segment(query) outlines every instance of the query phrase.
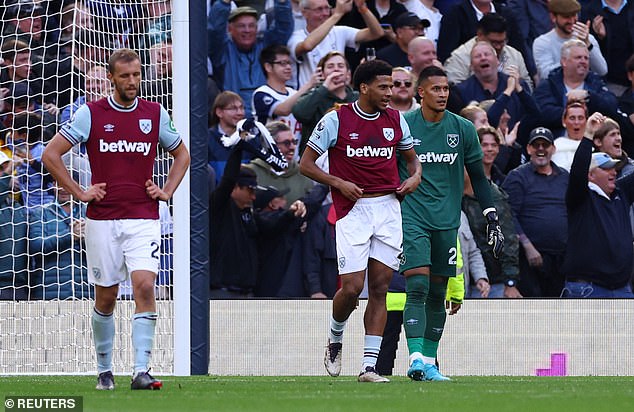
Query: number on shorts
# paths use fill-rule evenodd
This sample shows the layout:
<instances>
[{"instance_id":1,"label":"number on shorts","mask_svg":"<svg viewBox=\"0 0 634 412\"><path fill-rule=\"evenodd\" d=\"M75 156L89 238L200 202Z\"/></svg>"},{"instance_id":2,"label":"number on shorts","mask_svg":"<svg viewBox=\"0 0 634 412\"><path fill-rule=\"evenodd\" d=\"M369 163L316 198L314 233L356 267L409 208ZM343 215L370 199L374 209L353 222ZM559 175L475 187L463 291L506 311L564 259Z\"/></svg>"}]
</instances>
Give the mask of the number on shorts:
<instances>
[{"instance_id":1,"label":"number on shorts","mask_svg":"<svg viewBox=\"0 0 634 412\"><path fill-rule=\"evenodd\" d=\"M451 265L456 265L457 263L457 248L455 247L453 247L449 249L449 253L450 255L448 260L448 264Z\"/></svg>"},{"instance_id":2,"label":"number on shorts","mask_svg":"<svg viewBox=\"0 0 634 412\"><path fill-rule=\"evenodd\" d=\"M152 245L153 249L151 253L151 257L155 259L159 259L158 254L160 247L158 243L153 241L152 243L151 241L151 247Z\"/></svg>"}]
</instances>

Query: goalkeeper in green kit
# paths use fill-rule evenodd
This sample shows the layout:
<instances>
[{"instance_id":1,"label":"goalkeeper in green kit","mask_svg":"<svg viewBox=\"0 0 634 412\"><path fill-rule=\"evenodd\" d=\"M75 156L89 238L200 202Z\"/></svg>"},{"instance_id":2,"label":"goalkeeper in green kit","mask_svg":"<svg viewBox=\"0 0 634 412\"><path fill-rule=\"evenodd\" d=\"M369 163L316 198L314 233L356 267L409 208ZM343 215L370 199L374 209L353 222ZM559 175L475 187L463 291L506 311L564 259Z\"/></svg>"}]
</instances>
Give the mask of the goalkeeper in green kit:
<instances>
[{"instance_id":1,"label":"goalkeeper in green kit","mask_svg":"<svg viewBox=\"0 0 634 412\"><path fill-rule=\"evenodd\" d=\"M401 204L403 231L403 256L399 270L406 276L406 290L407 294L403 318L409 353L409 368L407 374L414 381L447 381L451 379L442 375L435 364L438 346L446 321L445 300L448 278L456 275L457 249L457 231L459 226L465 167L470 177L475 193L487 219L487 237L496 258L502 250L504 240L493 203L488 182L482 166L482 152L474 126L467 120L446 110L449 88L446 72L437 67L431 66L421 71L417 86L421 101L421 109L404 114L414 140L414 148L423 169L422 181L415 192L405 197ZM399 170L402 180L408 176L405 161L399 161Z\"/></svg>"}]
</instances>

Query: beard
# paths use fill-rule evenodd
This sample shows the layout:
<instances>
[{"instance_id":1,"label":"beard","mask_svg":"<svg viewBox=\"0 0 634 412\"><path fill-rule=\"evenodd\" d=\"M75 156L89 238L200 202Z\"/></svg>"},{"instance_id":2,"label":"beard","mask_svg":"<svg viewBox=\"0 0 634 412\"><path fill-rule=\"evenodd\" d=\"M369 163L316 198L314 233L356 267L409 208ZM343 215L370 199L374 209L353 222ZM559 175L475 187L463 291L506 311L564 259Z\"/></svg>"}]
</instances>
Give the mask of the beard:
<instances>
[{"instance_id":1,"label":"beard","mask_svg":"<svg viewBox=\"0 0 634 412\"><path fill-rule=\"evenodd\" d=\"M391 103L398 105L403 105L408 103L411 102L412 98L408 97L406 97L404 98L394 94L394 95L391 96Z\"/></svg>"},{"instance_id":2,"label":"beard","mask_svg":"<svg viewBox=\"0 0 634 412\"><path fill-rule=\"evenodd\" d=\"M127 95L128 91L123 87L119 87L119 86L115 84L115 88L121 100L127 103L133 103L138 94L138 87L135 91L133 96L131 97Z\"/></svg>"},{"instance_id":3,"label":"beard","mask_svg":"<svg viewBox=\"0 0 634 412\"><path fill-rule=\"evenodd\" d=\"M558 24L556 23L557 28L558 28L564 33L567 35L571 35L573 31L572 32L572 27L566 24Z\"/></svg>"}]
</instances>

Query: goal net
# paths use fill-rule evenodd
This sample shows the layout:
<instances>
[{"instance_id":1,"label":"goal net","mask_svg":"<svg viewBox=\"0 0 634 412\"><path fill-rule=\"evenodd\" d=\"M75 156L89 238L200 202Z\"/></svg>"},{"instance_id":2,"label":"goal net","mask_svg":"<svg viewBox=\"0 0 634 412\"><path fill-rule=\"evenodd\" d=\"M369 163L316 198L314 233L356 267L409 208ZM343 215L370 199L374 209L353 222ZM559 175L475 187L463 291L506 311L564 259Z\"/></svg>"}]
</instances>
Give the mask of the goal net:
<instances>
[{"instance_id":1,"label":"goal net","mask_svg":"<svg viewBox=\"0 0 634 412\"><path fill-rule=\"evenodd\" d=\"M107 58L114 49L127 46L140 54L143 70L140 96L161 103L172 114L172 87L171 2L159 0L132 0L121 2L105 0L65 1L7 0L0 6L1 40L0 103L1 108L0 165L0 374L23 373L94 373L96 369L90 322L95 290L88 284L84 242L85 206L58 187L40 163L43 147L80 106L110 94L111 86L107 78ZM172 267L174 259L171 203L160 206L162 236L160 272L156 284L159 317L152 360L153 371L158 374L171 374L173 370L173 335ZM132 363L130 323L134 309L131 285L121 284L115 316L117 330L114 348L114 374L131 373ZM65 157L65 163L75 179L85 187L90 183L90 168L83 147L77 146ZM165 180L170 163L170 156L161 151L155 164L154 179L160 186Z\"/></svg>"}]
</instances>

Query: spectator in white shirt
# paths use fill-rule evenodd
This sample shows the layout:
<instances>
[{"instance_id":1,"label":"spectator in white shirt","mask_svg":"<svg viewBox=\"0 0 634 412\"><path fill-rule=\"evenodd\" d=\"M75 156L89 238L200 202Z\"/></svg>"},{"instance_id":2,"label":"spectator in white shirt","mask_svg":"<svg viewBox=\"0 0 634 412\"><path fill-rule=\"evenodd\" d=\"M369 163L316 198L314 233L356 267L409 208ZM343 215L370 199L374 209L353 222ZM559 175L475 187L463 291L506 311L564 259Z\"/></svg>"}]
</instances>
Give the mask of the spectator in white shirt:
<instances>
[{"instance_id":1,"label":"spectator in white shirt","mask_svg":"<svg viewBox=\"0 0 634 412\"><path fill-rule=\"evenodd\" d=\"M367 7L364 0L354 0L358 10L366 24L368 28L360 29L344 26L335 26L343 16L352 9L353 0L337 0L334 10L330 6L327 0L301 0L300 5L306 21L306 28L302 30L296 30L292 35L288 43L292 58L298 64L297 83L300 87L309 80L316 69L320 59L330 51L337 51L344 52L346 47L357 49L359 44L377 39L385 34L376 18Z\"/></svg>"}]
</instances>

